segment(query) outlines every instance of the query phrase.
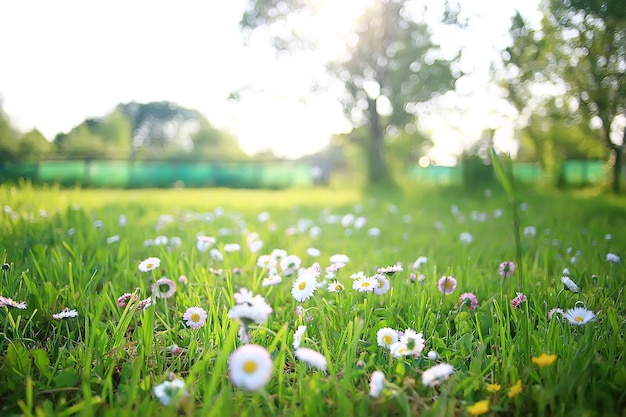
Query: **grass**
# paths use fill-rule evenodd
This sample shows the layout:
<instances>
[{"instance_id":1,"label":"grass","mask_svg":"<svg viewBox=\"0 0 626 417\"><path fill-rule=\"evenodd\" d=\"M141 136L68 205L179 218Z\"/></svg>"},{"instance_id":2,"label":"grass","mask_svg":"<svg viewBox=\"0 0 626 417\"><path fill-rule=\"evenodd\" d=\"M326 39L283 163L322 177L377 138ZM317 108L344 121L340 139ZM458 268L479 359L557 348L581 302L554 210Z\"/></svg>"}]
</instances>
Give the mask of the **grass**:
<instances>
[{"instance_id":1,"label":"grass","mask_svg":"<svg viewBox=\"0 0 626 417\"><path fill-rule=\"evenodd\" d=\"M83 190L0 185L0 199L4 206L0 228L1 256L8 267L0 278L0 295L27 303L27 309L0 307L0 414L4 416L246 415L345 416L471 415L466 407L488 399L490 416L626 416L625 301L626 197L591 195L587 192L549 193L523 189L517 197L528 209L519 211L520 227L534 226L537 236L520 236L521 261L512 277L499 278L499 263L517 258L512 215L505 196L495 189L489 198L480 190L418 188L403 193L324 189L276 191L226 190ZM251 326L251 343L267 348L273 360L273 374L262 390L251 393L233 385L229 372L229 356L242 344L237 335L239 323L227 316L241 287L262 295L274 310L265 324ZM332 254L347 254L351 260L336 276L346 289L338 294L319 288L311 298L299 304L291 295L292 276L273 288L260 286L267 273L256 265L258 256L279 248L300 257L305 268L318 261L324 271ZM424 335L426 346L420 355L396 358L377 344L377 331L384 326L403 331L409 327ZM178 285L174 296L137 312L136 306L118 307L117 298L127 292L150 298L152 282L164 275L176 281L183 274L189 283ZM400 262L405 269L391 277L390 291L383 295L353 291L351 274L362 271L367 275ZM298 325L308 326L302 344L323 354L329 362L325 373L297 360L291 343ZM154 387L175 377L184 379L189 394L170 406L162 405L153 392ZM596 313L595 320L580 327L546 316L553 307L567 309L580 305ZM442 361L455 367L450 378L433 387L422 384L421 373ZM216 237L223 260L214 260L195 246L198 234ZM191 329L182 318L186 308L202 306L209 316L203 328ZM385 373L385 388L377 399L369 396L370 376L376 369ZM437 291L437 280L444 275L457 278L457 289L448 296ZM161 260L160 269L140 273L138 263L153 255ZM560 279L566 267L581 292L564 291ZM257 254L250 251L245 237L256 231L264 245ZM476 311L458 301L461 293L472 292L479 298ZM543 353L558 355L554 364L542 368L531 361ZM55 320L51 315L66 308L78 310L78 317ZM180 238L180 245L154 245L160 236ZM515 309L511 301L521 291L528 299ZM464 245L458 240L461 232L470 232L474 241ZM410 267L420 255L429 260L414 272ZM227 243L240 243L241 252L224 252ZM366 224L358 229L349 218L366 217ZM608 252L622 257L622 263L606 262ZM519 380L523 390L511 399L509 393ZM426 276L422 284L411 281L410 272ZM319 248L321 257L308 256L308 247ZM500 384L500 392L487 392L487 384ZM432 350L439 354L436 362L425 357ZM309 321L295 311L301 304ZM258 219L261 212L269 213L268 221ZM120 214L127 218L126 226L119 225ZM175 344L181 353L170 352Z\"/></svg>"}]
</instances>

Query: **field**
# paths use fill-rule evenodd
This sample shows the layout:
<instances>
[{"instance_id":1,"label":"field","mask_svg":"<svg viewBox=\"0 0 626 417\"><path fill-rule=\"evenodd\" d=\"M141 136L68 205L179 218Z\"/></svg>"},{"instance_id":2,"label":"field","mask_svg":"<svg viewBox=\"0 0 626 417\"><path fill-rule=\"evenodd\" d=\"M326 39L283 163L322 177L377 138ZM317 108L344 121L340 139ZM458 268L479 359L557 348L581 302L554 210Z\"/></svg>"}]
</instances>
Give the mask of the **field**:
<instances>
[{"instance_id":1,"label":"field","mask_svg":"<svg viewBox=\"0 0 626 417\"><path fill-rule=\"evenodd\" d=\"M417 188L411 190L367 193L355 190L299 189L280 191L232 190L91 190L43 188L23 184L18 187L0 186L1 222L0 337L0 415L49 416L270 416L456 416L479 415L520 416L626 416L625 300L626 198L574 192L518 190L517 203L512 206L497 184L490 190Z\"/></svg>"}]
</instances>

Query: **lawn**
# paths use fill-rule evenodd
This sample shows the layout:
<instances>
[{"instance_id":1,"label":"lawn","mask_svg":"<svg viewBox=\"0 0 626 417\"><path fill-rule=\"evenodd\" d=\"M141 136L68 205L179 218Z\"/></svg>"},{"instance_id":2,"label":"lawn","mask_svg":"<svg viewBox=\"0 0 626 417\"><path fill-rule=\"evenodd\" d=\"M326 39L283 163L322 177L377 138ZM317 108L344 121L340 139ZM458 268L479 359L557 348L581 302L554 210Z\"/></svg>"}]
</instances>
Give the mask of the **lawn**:
<instances>
[{"instance_id":1,"label":"lawn","mask_svg":"<svg viewBox=\"0 0 626 417\"><path fill-rule=\"evenodd\" d=\"M511 416L626 416L625 300L626 198L573 191L566 192L519 190L514 210L497 184L488 189L416 187L408 191L368 192L341 189L247 190L205 189L140 190L86 190L0 185L1 221L0 336L0 415L49 416L225 416L234 415L321 416L488 415Z\"/></svg>"}]
</instances>

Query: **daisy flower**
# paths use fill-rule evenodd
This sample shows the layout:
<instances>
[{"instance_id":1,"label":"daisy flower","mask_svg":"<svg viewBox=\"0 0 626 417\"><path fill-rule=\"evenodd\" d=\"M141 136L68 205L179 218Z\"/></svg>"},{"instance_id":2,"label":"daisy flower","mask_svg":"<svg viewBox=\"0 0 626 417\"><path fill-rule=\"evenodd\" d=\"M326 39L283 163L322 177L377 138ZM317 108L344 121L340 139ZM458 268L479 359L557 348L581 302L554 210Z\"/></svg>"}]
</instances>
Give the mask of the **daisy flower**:
<instances>
[{"instance_id":1,"label":"daisy flower","mask_svg":"<svg viewBox=\"0 0 626 417\"><path fill-rule=\"evenodd\" d=\"M377 273L382 274L392 275L396 273L396 272L400 272L403 271L403 267L399 265L390 265L392 266L382 267L377 269Z\"/></svg>"},{"instance_id":2,"label":"daisy flower","mask_svg":"<svg viewBox=\"0 0 626 417\"><path fill-rule=\"evenodd\" d=\"M377 335L377 342L379 346L383 347L390 348L392 344L396 343L399 339L398 332L390 327L385 327L378 330Z\"/></svg>"},{"instance_id":3,"label":"daisy flower","mask_svg":"<svg viewBox=\"0 0 626 417\"><path fill-rule=\"evenodd\" d=\"M576 307L572 309L569 309L563 313L563 317L567 319L570 324L577 325L583 325L594 320L595 318L595 313L591 311L581 307Z\"/></svg>"},{"instance_id":4,"label":"daisy flower","mask_svg":"<svg viewBox=\"0 0 626 417\"><path fill-rule=\"evenodd\" d=\"M311 297L315 291L317 287L317 280L315 276L310 274L305 274L300 276L293 282L292 289L291 293L294 299L299 302L303 302Z\"/></svg>"},{"instance_id":5,"label":"daisy flower","mask_svg":"<svg viewBox=\"0 0 626 417\"><path fill-rule=\"evenodd\" d=\"M292 274L300 267L301 263L301 259L296 255L288 255L280 260L280 266L284 274L288 276Z\"/></svg>"},{"instance_id":6,"label":"daisy flower","mask_svg":"<svg viewBox=\"0 0 626 417\"><path fill-rule=\"evenodd\" d=\"M552 308L548 313L548 320L552 320L553 317L555 313L561 314L561 316L564 312L562 309L558 308L554 307L556 308ZM558 316L557 319L558 321Z\"/></svg>"},{"instance_id":7,"label":"daisy flower","mask_svg":"<svg viewBox=\"0 0 626 417\"><path fill-rule=\"evenodd\" d=\"M158 298L162 298L167 299L174 295L176 291L176 284L171 280L165 277L163 277L158 280L152 285L152 291L154 296Z\"/></svg>"},{"instance_id":8,"label":"daisy flower","mask_svg":"<svg viewBox=\"0 0 626 417\"><path fill-rule=\"evenodd\" d=\"M413 263L411 268L414 270L418 270L421 266L427 262L428 258L424 256L419 256L421 257L418 257L414 263Z\"/></svg>"},{"instance_id":9,"label":"daisy flower","mask_svg":"<svg viewBox=\"0 0 626 417\"><path fill-rule=\"evenodd\" d=\"M239 252L241 249L240 245L237 243L228 243L224 245L224 252L228 253Z\"/></svg>"},{"instance_id":10,"label":"daisy flower","mask_svg":"<svg viewBox=\"0 0 626 417\"><path fill-rule=\"evenodd\" d=\"M355 279L352 286L353 289L359 292L372 292L378 287L379 283L377 279L373 277L365 277L367 276Z\"/></svg>"},{"instance_id":11,"label":"daisy flower","mask_svg":"<svg viewBox=\"0 0 626 417\"><path fill-rule=\"evenodd\" d=\"M274 261L276 265L278 265L282 259L286 257L287 256L287 252L285 250L276 248L271 252L270 256Z\"/></svg>"},{"instance_id":12,"label":"daisy flower","mask_svg":"<svg viewBox=\"0 0 626 417\"><path fill-rule=\"evenodd\" d=\"M566 289L572 292L577 293L579 290L578 286L568 277L567 276L563 276L562 278L561 276L561 281Z\"/></svg>"},{"instance_id":13,"label":"daisy flower","mask_svg":"<svg viewBox=\"0 0 626 417\"><path fill-rule=\"evenodd\" d=\"M61 311L61 312L52 315L53 318L59 320L66 318L73 318L78 316L78 314L77 310L73 309L71 310L67 308L66 308Z\"/></svg>"},{"instance_id":14,"label":"daisy flower","mask_svg":"<svg viewBox=\"0 0 626 417\"><path fill-rule=\"evenodd\" d=\"M248 247L251 253L255 253L259 252L262 248L264 244L263 241L259 240L251 240L253 241L248 241Z\"/></svg>"},{"instance_id":15,"label":"daisy flower","mask_svg":"<svg viewBox=\"0 0 626 417\"><path fill-rule=\"evenodd\" d=\"M147 298L138 302L137 305L137 311L143 310L144 309L152 305L153 301L154 300L150 297Z\"/></svg>"},{"instance_id":16,"label":"daisy flower","mask_svg":"<svg viewBox=\"0 0 626 417\"><path fill-rule=\"evenodd\" d=\"M256 264L258 268L268 269L268 270L277 266L276 260L269 255L265 254L258 257L257 260Z\"/></svg>"},{"instance_id":17,"label":"daisy flower","mask_svg":"<svg viewBox=\"0 0 626 417\"><path fill-rule=\"evenodd\" d=\"M504 278L512 276L515 271L515 265L513 262L509 261L503 261L499 266L499 273L500 277Z\"/></svg>"},{"instance_id":18,"label":"daisy flower","mask_svg":"<svg viewBox=\"0 0 626 417\"><path fill-rule=\"evenodd\" d=\"M369 395L374 398L377 398L381 393L384 387L385 377L383 372L377 370L373 372L370 381L370 390Z\"/></svg>"},{"instance_id":19,"label":"daisy flower","mask_svg":"<svg viewBox=\"0 0 626 417\"><path fill-rule=\"evenodd\" d=\"M420 354L423 350L425 346L425 341L423 337L422 333L416 333L413 329L407 328L404 333L400 339L400 342L405 344L409 350L411 354Z\"/></svg>"},{"instance_id":20,"label":"daisy flower","mask_svg":"<svg viewBox=\"0 0 626 417\"><path fill-rule=\"evenodd\" d=\"M183 318L186 322L187 326L192 327L190 328L196 329L201 327L205 324L207 317L207 312L203 309L199 307L190 307L184 312Z\"/></svg>"},{"instance_id":21,"label":"daisy flower","mask_svg":"<svg viewBox=\"0 0 626 417\"><path fill-rule=\"evenodd\" d=\"M536 235L536 228L533 226L528 226L524 228L523 232L524 236L529 237L535 237Z\"/></svg>"},{"instance_id":22,"label":"daisy flower","mask_svg":"<svg viewBox=\"0 0 626 417\"><path fill-rule=\"evenodd\" d=\"M267 278L264 278L262 282L262 287L274 286L282 282L282 278L280 275L276 274L275 275L271 275Z\"/></svg>"},{"instance_id":23,"label":"daisy flower","mask_svg":"<svg viewBox=\"0 0 626 417\"><path fill-rule=\"evenodd\" d=\"M443 276L439 279L438 284L438 288L440 292L446 295L448 295L455 291L457 285L457 281L454 277L450 276Z\"/></svg>"},{"instance_id":24,"label":"daisy flower","mask_svg":"<svg viewBox=\"0 0 626 417\"><path fill-rule=\"evenodd\" d=\"M430 368L423 372L421 377L422 383L426 386L434 386L448 379L454 371L453 366L447 363L441 363Z\"/></svg>"},{"instance_id":25,"label":"daisy flower","mask_svg":"<svg viewBox=\"0 0 626 417\"><path fill-rule=\"evenodd\" d=\"M471 309L469 310L474 310L476 309L478 304L477 297L472 293L467 292L462 294L461 293L460 300L461 305L466 305Z\"/></svg>"},{"instance_id":26,"label":"daisy flower","mask_svg":"<svg viewBox=\"0 0 626 417\"><path fill-rule=\"evenodd\" d=\"M148 272L153 270L159 267L161 262L159 258L155 257L149 257L141 262L138 267L139 271L144 272Z\"/></svg>"},{"instance_id":27,"label":"daisy flower","mask_svg":"<svg viewBox=\"0 0 626 417\"><path fill-rule=\"evenodd\" d=\"M11 307L23 310L27 308L27 304L24 302L18 302L13 300L13 299L6 297L0 296L0 307L7 306L7 307Z\"/></svg>"},{"instance_id":28,"label":"daisy flower","mask_svg":"<svg viewBox=\"0 0 626 417\"><path fill-rule=\"evenodd\" d=\"M209 251L209 255L212 260L217 262L222 261L224 260L222 253L216 248L214 248Z\"/></svg>"},{"instance_id":29,"label":"daisy flower","mask_svg":"<svg viewBox=\"0 0 626 417\"><path fill-rule=\"evenodd\" d=\"M325 356L318 352L312 349L306 348L299 348L295 350L295 355L297 359L308 364L310 366L319 370L326 371L327 365L327 360Z\"/></svg>"},{"instance_id":30,"label":"daisy flower","mask_svg":"<svg viewBox=\"0 0 626 417\"><path fill-rule=\"evenodd\" d=\"M374 293L378 295L382 295L388 292L390 288L390 283L386 276L381 274L378 274L373 277L377 282L378 284L374 289Z\"/></svg>"},{"instance_id":31,"label":"daisy flower","mask_svg":"<svg viewBox=\"0 0 626 417\"><path fill-rule=\"evenodd\" d=\"M438 359L439 357L438 353L436 351L432 351L432 350L427 353L427 358L432 361L434 361Z\"/></svg>"},{"instance_id":32,"label":"daisy flower","mask_svg":"<svg viewBox=\"0 0 626 417\"><path fill-rule=\"evenodd\" d=\"M354 280L367 277L363 271L359 271L359 272L354 273L350 275L350 278Z\"/></svg>"},{"instance_id":33,"label":"daisy flower","mask_svg":"<svg viewBox=\"0 0 626 417\"><path fill-rule=\"evenodd\" d=\"M470 244L473 240L473 236L468 232L462 232L460 235L459 239L462 244Z\"/></svg>"},{"instance_id":34,"label":"daisy flower","mask_svg":"<svg viewBox=\"0 0 626 417\"><path fill-rule=\"evenodd\" d=\"M246 345L240 347L233 352L228 359L230 379L235 386L251 391L256 391L264 387L270 379L273 369L273 363L270 354L264 347L257 345Z\"/></svg>"},{"instance_id":35,"label":"daisy flower","mask_svg":"<svg viewBox=\"0 0 626 417\"><path fill-rule=\"evenodd\" d=\"M317 257L321 255L321 251L319 249L312 247L311 247L306 250L307 255L311 257Z\"/></svg>"},{"instance_id":36,"label":"daisy flower","mask_svg":"<svg viewBox=\"0 0 626 417\"><path fill-rule=\"evenodd\" d=\"M615 254L611 253L607 253L606 257L606 261L614 263L619 263L621 260L619 256Z\"/></svg>"},{"instance_id":37,"label":"daisy flower","mask_svg":"<svg viewBox=\"0 0 626 417\"><path fill-rule=\"evenodd\" d=\"M349 263L350 260L348 256L344 254L336 254L331 256L329 260L331 264L345 264Z\"/></svg>"},{"instance_id":38,"label":"daisy flower","mask_svg":"<svg viewBox=\"0 0 626 417\"><path fill-rule=\"evenodd\" d=\"M233 319L238 319L246 325L252 323L260 324L265 323L272 312L272 308L261 295L255 295L254 297L252 292L242 288L239 292L234 294L234 296L236 303L228 312L228 316Z\"/></svg>"},{"instance_id":39,"label":"daisy flower","mask_svg":"<svg viewBox=\"0 0 626 417\"><path fill-rule=\"evenodd\" d=\"M299 328L294 332L293 339L293 347L294 349L298 349L300 348L303 336L307 328L307 326L302 325L297 327Z\"/></svg>"},{"instance_id":40,"label":"daisy flower","mask_svg":"<svg viewBox=\"0 0 626 417\"><path fill-rule=\"evenodd\" d=\"M521 303L527 301L527 297L523 293L517 292L517 295L511 301L512 307L514 308L518 308Z\"/></svg>"},{"instance_id":41,"label":"daisy flower","mask_svg":"<svg viewBox=\"0 0 626 417\"><path fill-rule=\"evenodd\" d=\"M208 250L211 246L215 245L217 241L215 237L207 236L198 236L196 240L196 247L199 252L204 252Z\"/></svg>"},{"instance_id":42,"label":"daisy flower","mask_svg":"<svg viewBox=\"0 0 626 417\"><path fill-rule=\"evenodd\" d=\"M334 293L342 292L345 288L343 284L342 285L339 281L335 281L329 284L328 283L327 290L330 292L336 292Z\"/></svg>"},{"instance_id":43,"label":"daisy flower","mask_svg":"<svg viewBox=\"0 0 626 417\"><path fill-rule=\"evenodd\" d=\"M184 380L177 378L172 381L165 381L158 385L153 388L153 392L161 404L167 406L171 404L176 404L179 399L183 397L188 395L185 384Z\"/></svg>"}]
</instances>

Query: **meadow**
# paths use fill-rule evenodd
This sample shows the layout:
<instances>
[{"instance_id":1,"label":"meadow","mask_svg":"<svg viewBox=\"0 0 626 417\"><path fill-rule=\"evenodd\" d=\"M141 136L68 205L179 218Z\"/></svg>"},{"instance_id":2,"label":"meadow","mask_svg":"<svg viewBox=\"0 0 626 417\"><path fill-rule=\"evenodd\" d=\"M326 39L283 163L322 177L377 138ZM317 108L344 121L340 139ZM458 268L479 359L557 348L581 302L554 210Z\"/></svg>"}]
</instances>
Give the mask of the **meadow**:
<instances>
[{"instance_id":1,"label":"meadow","mask_svg":"<svg viewBox=\"0 0 626 417\"><path fill-rule=\"evenodd\" d=\"M0 186L0 252L3 262L0 290L0 410L2 416L338 416L626 416L625 302L626 198L581 191L540 191L529 188L518 190L514 209L498 184L486 189L415 187L401 191L367 192L351 189L234 190L220 189L118 190L63 189L22 184Z\"/></svg>"}]
</instances>

